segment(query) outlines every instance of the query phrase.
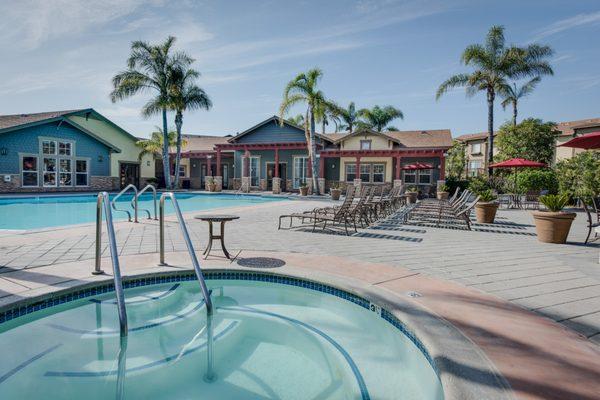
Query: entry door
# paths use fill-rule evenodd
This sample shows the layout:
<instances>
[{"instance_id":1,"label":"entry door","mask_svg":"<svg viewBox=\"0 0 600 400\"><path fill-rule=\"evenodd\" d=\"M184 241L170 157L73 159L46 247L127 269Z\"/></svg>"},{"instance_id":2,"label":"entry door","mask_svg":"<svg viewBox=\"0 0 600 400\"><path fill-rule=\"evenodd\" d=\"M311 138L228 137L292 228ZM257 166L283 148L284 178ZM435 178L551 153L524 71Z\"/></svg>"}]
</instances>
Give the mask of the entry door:
<instances>
[{"instance_id":1,"label":"entry door","mask_svg":"<svg viewBox=\"0 0 600 400\"><path fill-rule=\"evenodd\" d=\"M139 164L133 163L120 163L120 179L121 189L130 184L134 184L137 187L139 187L140 168Z\"/></svg>"},{"instance_id":2,"label":"entry door","mask_svg":"<svg viewBox=\"0 0 600 400\"><path fill-rule=\"evenodd\" d=\"M286 190L287 192L287 164L279 164L279 176L281 179L281 184L280 182L281 187L281 191L285 192Z\"/></svg>"},{"instance_id":3,"label":"entry door","mask_svg":"<svg viewBox=\"0 0 600 400\"><path fill-rule=\"evenodd\" d=\"M229 179L228 175L228 166L227 164L223 164L222 166L222 170L223 178L222 176L223 182L223 188L228 188L228 183Z\"/></svg>"},{"instance_id":4,"label":"entry door","mask_svg":"<svg viewBox=\"0 0 600 400\"><path fill-rule=\"evenodd\" d=\"M205 180L207 171L207 166L206 164L202 164L201 167L201 187L204 191L205 184Z\"/></svg>"},{"instance_id":5,"label":"entry door","mask_svg":"<svg viewBox=\"0 0 600 400\"><path fill-rule=\"evenodd\" d=\"M273 163L268 163L266 164L267 172L266 170L267 176L267 190L272 190L272 181L275 174L274 172L275 170L275 164Z\"/></svg>"}]
</instances>

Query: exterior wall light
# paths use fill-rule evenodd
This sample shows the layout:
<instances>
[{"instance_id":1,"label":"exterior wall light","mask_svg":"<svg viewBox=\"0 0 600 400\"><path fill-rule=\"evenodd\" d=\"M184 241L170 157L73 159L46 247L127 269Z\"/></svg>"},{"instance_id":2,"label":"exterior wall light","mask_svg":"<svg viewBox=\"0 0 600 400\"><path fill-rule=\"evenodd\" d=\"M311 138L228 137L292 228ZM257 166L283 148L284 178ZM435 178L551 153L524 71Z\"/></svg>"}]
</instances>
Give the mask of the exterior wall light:
<instances>
[{"instance_id":1,"label":"exterior wall light","mask_svg":"<svg viewBox=\"0 0 600 400\"><path fill-rule=\"evenodd\" d=\"M100 155L98 157L98 162L103 162L103 157L104 156Z\"/></svg>"},{"instance_id":2,"label":"exterior wall light","mask_svg":"<svg viewBox=\"0 0 600 400\"><path fill-rule=\"evenodd\" d=\"M8 149L6 147L2 147L1 149L0 147L0 155L5 156L8 154Z\"/></svg>"}]
</instances>

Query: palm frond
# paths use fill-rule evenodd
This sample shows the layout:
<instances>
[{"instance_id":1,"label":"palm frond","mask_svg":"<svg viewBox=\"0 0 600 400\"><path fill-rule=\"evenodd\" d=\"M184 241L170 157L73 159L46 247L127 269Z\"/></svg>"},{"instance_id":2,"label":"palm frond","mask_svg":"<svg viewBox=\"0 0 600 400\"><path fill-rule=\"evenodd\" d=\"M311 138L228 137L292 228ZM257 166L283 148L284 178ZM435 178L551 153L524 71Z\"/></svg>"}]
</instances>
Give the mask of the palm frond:
<instances>
[{"instance_id":1,"label":"palm frond","mask_svg":"<svg viewBox=\"0 0 600 400\"><path fill-rule=\"evenodd\" d=\"M470 75L466 74L459 74L452 76L442 83L439 87L436 93L436 100L446 93L451 89L458 87L463 87L468 85L470 80Z\"/></svg>"}]
</instances>

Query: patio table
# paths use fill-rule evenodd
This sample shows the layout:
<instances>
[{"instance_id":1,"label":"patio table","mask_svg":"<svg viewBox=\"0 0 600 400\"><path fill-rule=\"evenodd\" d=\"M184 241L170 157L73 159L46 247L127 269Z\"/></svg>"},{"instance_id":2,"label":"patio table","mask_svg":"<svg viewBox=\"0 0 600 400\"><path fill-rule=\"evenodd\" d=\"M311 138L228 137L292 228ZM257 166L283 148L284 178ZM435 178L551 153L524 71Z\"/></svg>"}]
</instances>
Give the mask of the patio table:
<instances>
[{"instance_id":1,"label":"patio table","mask_svg":"<svg viewBox=\"0 0 600 400\"><path fill-rule=\"evenodd\" d=\"M209 223L209 238L207 247L204 252L204 259L207 258L212 248L212 244L214 239L219 239L221 244L222 251L227 259L231 259L230 255L225 246L224 239L224 232L225 223L234 220L239 219L239 216L231 215L199 215L194 217L195 218ZM214 221L220 223L220 234L215 236L213 229L213 225Z\"/></svg>"}]
</instances>

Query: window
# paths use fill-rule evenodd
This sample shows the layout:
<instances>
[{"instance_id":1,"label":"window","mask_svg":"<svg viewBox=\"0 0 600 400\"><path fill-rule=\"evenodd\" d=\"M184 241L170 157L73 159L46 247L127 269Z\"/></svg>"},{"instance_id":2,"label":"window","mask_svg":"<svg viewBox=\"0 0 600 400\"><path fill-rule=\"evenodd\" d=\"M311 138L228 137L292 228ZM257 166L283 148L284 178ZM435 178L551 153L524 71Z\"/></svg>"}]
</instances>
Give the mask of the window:
<instances>
[{"instance_id":1,"label":"window","mask_svg":"<svg viewBox=\"0 0 600 400\"><path fill-rule=\"evenodd\" d=\"M373 164L372 182L375 183L383 183L385 179L385 164Z\"/></svg>"},{"instance_id":2,"label":"window","mask_svg":"<svg viewBox=\"0 0 600 400\"><path fill-rule=\"evenodd\" d=\"M260 177L259 170L259 165L260 157L249 157L250 174L249 175L251 179L249 184L252 186L259 186ZM245 173L246 163L242 158L242 176L245 176L246 172Z\"/></svg>"},{"instance_id":3,"label":"window","mask_svg":"<svg viewBox=\"0 0 600 400\"><path fill-rule=\"evenodd\" d=\"M481 143L474 143L472 144L471 145L471 154L481 154Z\"/></svg>"},{"instance_id":4,"label":"window","mask_svg":"<svg viewBox=\"0 0 600 400\"><path fill-rule=\"evenodd\" d=\"M76 160L75 178L75 182L76 186L88 186L88 161L86 160Z\"/></svg>"},{"instance_id":5,"label":"window","mask_svg":"<svg viewBox=\"0 0 600 400\"><path fill-rule=\"evenodd\" d=\"M71 156L72 154L72 144L69 142L59 142L58 145L58 154L61 155Z\"/></svg>"},{"instance_id":6,"label":"window","mask_svg":"<svg viewBox=\"0 0 600 400\"><path fill-rule=\"evenodd\" d=\"M306 182L308 175L308 157L294 157L293 176L293 188L298 189L300 185Z\"/></svg>"},{"instance_id":7,"label":"window","mask_svg":"<svg viewBox=\"0 0 600 400\"><path fill-rule=\"evenodd\" d=\"M22 159L22 166L21 164L22 172L22 186L27 187L33 187L39 185L38 178L38 156L23 156Z\"/></svg>"},{"instance_id":8,"label":"window","mask_svg":"<svg viewBox=\"0 0 600 400\"><path fill-rule=\"evenodd\" d=\"M361 140L360 143L360 150L371 150L371 145L372 141L370 140Z\"/></svg>"},{"instance_id":9,"label":"window","mask_svg":"<svg viewBox=\"0 0 600 400\"><path fill-rule=\"evenodd\" d=\"M47 155L56 155L56 141L44 140L42 142L42 154Z\"/></svg>"},{"instance_id":10,"label":"window","mask_svg":"<svg viewBox=\"0 0 600 400\"><path fill-rule=\"evenodd\" d=\"M469 164L469 176L476 176L478 175L481 168L481 161L477 160L478 161L470 161Z\"/></svg>"},{"instance_id":11,"label":"window","mask_svg":"<svg viewBox=\"0 0 600 400\"><path fill-rule=\"evenodd\" d=\"M404 172L403 170L404 178L404 183L412 183L412 184L416 183L416 170L405 170Z\"/></svg>"},{"instance_id":12,"label":"window","mask_svg":"<svg viewBox=\"0 0 600 400\"><path fill-rule=\"evenodd\" d=\"M72 186L72 178L71 159L59 159L59 186Z\"/></svg>"},{"instance_id":13,"label":"window","mask_svg":"<svg viewBox=\"0 0 600 400\"><path fill-rule=\"evenodd\" d=\"M370 182L371 164L361 164L360 167L360 178L362 182Z\"/></svg>"},{"instance_id":14,"label":"window","mask_svg":"<svg viewBox=\"0 0 600 400\"><path fill-rule=\"evenodd\" d=\"M419 184L431 184L431 180L432 170L430 169L425 169L423 170L419 170L418 173L418 178Z\"/></svg>"},{"instance_id":15,"label":"window","mask_svg":"<svg viewBox=\"0 0 600 400\"><path fill-rule=\"evenodd\" d=\"M356 165L353 163L349 163L345 165L346 179L347 182L353 182L356 177Z\"/></svg>"},{"instance_id":16,"label":"window","mask_svg":"<svg viewBox=\"0 0 600 400\"><path fill-rule=\"evenodd\" d=\"M183 177L182 178L186 177L186 166L184 165L180 165L179 168L179 177Z\"/></svg>"},{"instance_id":17,"label":"window","mask_svg":"<svg viewBox=\"0 0 600 400\"><path fill-rule=\"evenodd\" d=\"M45 157L43 160L43 186L48 187L52 187L57 186L56 167L56 158L49 158Z\"/></svg>"}]
</instances>

